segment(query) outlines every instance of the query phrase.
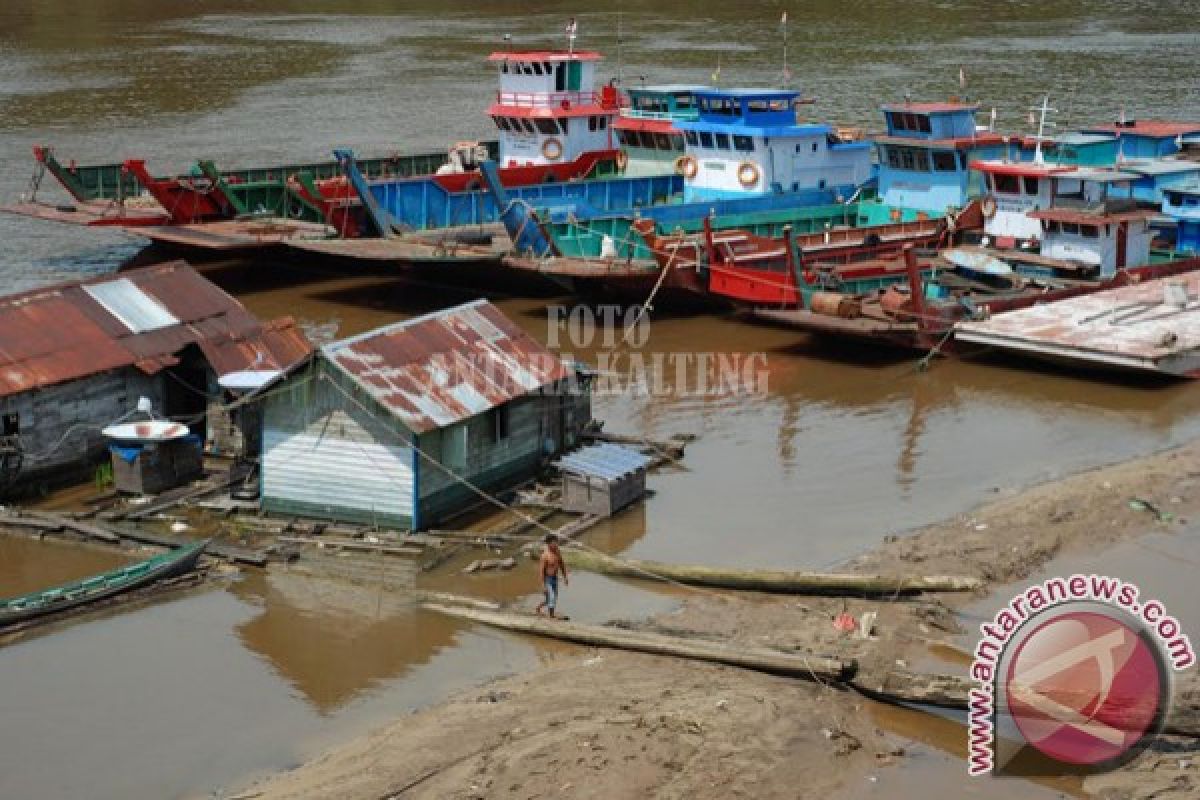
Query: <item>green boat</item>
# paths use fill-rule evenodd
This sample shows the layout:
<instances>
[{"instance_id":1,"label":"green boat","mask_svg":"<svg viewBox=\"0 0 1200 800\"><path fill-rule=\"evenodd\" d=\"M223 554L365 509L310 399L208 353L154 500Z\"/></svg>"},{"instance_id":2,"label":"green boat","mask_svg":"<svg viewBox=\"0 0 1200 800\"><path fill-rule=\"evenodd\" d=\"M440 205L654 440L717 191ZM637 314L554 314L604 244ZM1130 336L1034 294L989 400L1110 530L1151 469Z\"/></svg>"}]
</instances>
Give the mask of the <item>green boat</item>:
<instances>
[{"instance_id":1,"label":"green boat","mask_svg":"<svg viewBox=\"0 0 1200 800\"><path fill-rule=\"evenodd\" d=\"M86 605L164 580L190 572L210 541L206 540L183 546L149 559L61 586L0 601L0 630L35 618Z\"/></svg>"}]
</instances>

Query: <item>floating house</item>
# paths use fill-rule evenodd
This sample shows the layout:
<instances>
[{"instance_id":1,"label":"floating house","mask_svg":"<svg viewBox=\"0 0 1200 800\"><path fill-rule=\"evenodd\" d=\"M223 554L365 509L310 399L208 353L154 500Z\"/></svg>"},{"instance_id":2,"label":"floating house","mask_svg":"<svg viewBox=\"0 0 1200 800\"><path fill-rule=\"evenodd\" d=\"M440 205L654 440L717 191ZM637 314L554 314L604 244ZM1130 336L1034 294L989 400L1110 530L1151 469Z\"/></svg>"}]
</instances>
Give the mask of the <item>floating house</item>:
<instances>
[{"instance_id":1,"label":"floating house","mask_svg":"<svg viewBox=\"0 0 1200 800\"><path fill-rule=\"evenodd\" d=\"M696 92L698 119L674 123L684 132L686 152L680 166L685 178L684 202L810 191L831 191L850 196L871 177L870 142L844 140L827 124L798 123L796 111L799 92L767 89L715 89Z\"/></svg>"},{"instance_id":2,"label":"floating house","mask_svg":"<svg viewBox=\"0 0 1200 800\"><path fill-rule=\"evenodd\" d=\"M572 163L585 154L616 150L612 127L619 110L618 93L612 85L596 90L596 63L603 59L600 53L592 51L506 51L492 53L488 60L498 65L500 87L488 112L499 130L499 161L502 167Z\"/></svg>"},{"instance_id":3,"label":"floating house","mask_svg":"<svg viewBox=\"0 0 1200 800\"><path fill-rule=\"evenodd\" d=\"M395 324L324 346L308 362L281 379L264 401L264 447L260 498L264 511L404 529L425 528L481 502L479 491L500 491L533 477L544 464L576 444L591 415L588 383L485 300L481 300Z\"/></svg>"},{"instance_id":4,"label":"floating house","mask_svg":"<svg viewBox=\"0 0 1200 800\"><path fill-rule=\"evenodd\" d=\"M909 214L918 211L940 216L963 207L972 199L981 196L984 190L982 182L968 167L976 159L1002 157L1005 147L1003 138L994 132L977 130L975 119L978 105L953 102L940 103L908 103L883 106L887 133L875 139L878 164L879 219L872 219L873 224L903 221L896 215L904 208Z\"/></svg>"},{"instance_id":5,"label":"floating house","mask_svg":"<svg viewBox=\"0 0 1200 800\"><path fill-rule=\"evenodd\" d=\"M285 368L309 355L312 346L290 318L262 324L236 300L180 261L82 281L58 284L0 298L0 488L17 490L82 478L109 455L101 429L133 412L141 398L149 398L156 415L186 422L214 450L228 451L239 446L218 382L222 375L257 367Z\"/></svg>"},{"instance_id":6,"label":"floating house","mask_svg":"<svg viewBox=\"0 0 1200 800\"><path fill-rule=\"evenodd\" d=\"M615 133L623 154L624 172L628 176L668 174L676 169L676 162L687 154L684 133L674 123L681 121L695 121L699 117L696 92L710 91L710 87L693 85L660 85L631 88L626 91L628 102L620 109L620 115L614 124Z\"/></svg>"},{"instance_id":7,"label":"floating house","mask_svg":"<svg viewBox=\"0 0 1200 800\"><path fill-rule=\"evenodd\" d=\"M1163 214L1171 218L1176 223L1175 238L1175 249L1179 251L1200 254L1200 182L1190 186L1175 187L1164 191L1162 210Z\"/></svg>"}]
</instances>

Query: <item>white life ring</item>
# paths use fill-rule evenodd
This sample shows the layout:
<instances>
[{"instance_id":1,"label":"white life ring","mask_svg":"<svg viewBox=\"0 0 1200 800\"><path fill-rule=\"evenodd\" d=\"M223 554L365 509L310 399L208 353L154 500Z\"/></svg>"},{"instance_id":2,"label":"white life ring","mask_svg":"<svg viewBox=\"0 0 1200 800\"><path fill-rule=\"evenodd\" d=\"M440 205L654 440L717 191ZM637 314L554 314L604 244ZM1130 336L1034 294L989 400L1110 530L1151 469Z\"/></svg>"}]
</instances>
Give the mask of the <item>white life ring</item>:
<instances>
[{"instance_id":1,"label":"white life ring","mask_svg":"<svg viewBox=\"0 0 1200 800\"><path fill-rule=\"evenodd\" d=\"M555 161L561 158L563 154L563 148L561 143L556 138L549 138L544 141L541 149L542 155L548 160Z\"/></svg>"},{"instance_id":2,"label":"white life ring","mask_svg":"<svg viewBox=\"0 0 1200 800\"><path fill-rule=\"evenodd\" d=\"M754 186L759 182L760 172L757 165L748 161L741 163L738 169L737 175L739 183L745 188L750 188Z\"/></svg>"},{"instance_id":3,"label":"white life ring","mask_svg":"<svg viewBox=\"0 0 1200 800\"><path fill-rule=\"evenodd\" d=\"M698 172L698 163L696 159L688 154L675 159L675 169L677 173L682 175L688 180L694 179Z\"/></svg>"}]
</instances>

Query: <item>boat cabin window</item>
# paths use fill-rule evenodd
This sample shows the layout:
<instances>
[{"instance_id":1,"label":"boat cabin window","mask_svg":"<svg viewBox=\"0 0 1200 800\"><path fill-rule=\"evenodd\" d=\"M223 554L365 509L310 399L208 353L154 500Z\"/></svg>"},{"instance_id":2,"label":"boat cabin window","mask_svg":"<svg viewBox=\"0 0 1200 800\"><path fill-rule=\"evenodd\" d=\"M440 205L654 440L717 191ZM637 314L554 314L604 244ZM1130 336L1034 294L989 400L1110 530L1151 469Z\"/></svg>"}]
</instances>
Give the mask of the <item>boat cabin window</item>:
<instances>
[{"instance_id":1,"label":"boat cabin window","mask_svg":"<svg viewBox=\"0 0 1200 800\"><path fill-rule=\"evenodd\" d=\"M716 133L714 137L715 141L715 145L718 149L729 150L731 146L730 143L730 138L728 134L722 133Z\"/></svg>"},{"instance_id":2,"label":"boat cabin window","mask_svg":"<svg viewBox=\"0 0 1200 800\"><path fill-rule=\"evenodd\" d=\"M1080 225L1081 235L1087 238L1099 238L1099 229L1097 226L1089 225Z\"/></svg>"},{"instance_id":3,"label":"boat cabin window","mask_svg":"<svg viewBox=\"0 0 1200 800\"><path fill-rule=\"evenodd\" d=\"M677 111L689 111L695 108L695 99L693 95L685 93L681 94L677 94L673 96Z\"/></svg>"},{"instance_id":4,"label":"boat cabin window","mask_svg":"<svg viewBox=\"0 0 1200 800\"><path fill-rule=\"evenodd\" d=\"M555 82L555 91L560 92L565 90L566 86L566 64L563 62L558 62L555 66L554 74Z\"/></svg>"},{"instance_id":5,"label":"boat cabin window","mask_svg":"<svg viewBox=\"0 0 1200 800\"><path fill-rule=\"evenodd\" d=\"M551 135L559 133L558 125L554 119L540 118L535 120L535 122L538 132L544 135Z\"/></svg>"},{"instance_id":6,"label":"boat cabin window","mask_svg":"<svg viewBox=\"0 0 1200 800\"><path fill-rule=\"evenodd\" d=\"M934 170L941 172L953 172L958 170L957 159L955 153L946 151L938 151L932 153L932 161Z\"/></svg>"},{"instance_id":7,"label":"boat cabin window","mask_svg":"<svg viewBox=\"0 0 1200 800\"><path fill-rule=\"evenodd\" d=\"M1059 223L1054 220L1044 220L1042 224L1045 232L1050 233L1059 233L1061 229Z\"/></svg>"},{"instance_id":8,"label":"boat cabin window","mask_svg":"<svg viewBox=\"0 0 1200 800\"><path fill-rule=\"evenodd\" d=\"M530 133L531 134L535 132L535 129L532 123L529 119L521 119L520 121L526 133Z\"/></svg>"},{"instance_id":9,"label":"boat cabin window","mask_svg":"<svg viewBox=\"0 0 1200 800\"><path fill-rule=\"evenodd\" d=\"M588 117L588 127L589 131L596 131L598 128L598 121L597 117L593 115Z\"/></svg>"},{"instance_id":10,"label":"boat cabin window","mask_svg":"<svg viewBox=\"0 0 1200 800\"><path fill-rule=\"evenodd\" d=\"M543 73L541 65L539 62L533 62L531 66L535 75L541 76Z\"/></svg>"},{"instance_id":11,"label":"boat cabin window","mask_svg":"<svg viewBox=\"0 0 1200 800\"><path fill-rule=\"evenodd\" d=\"M561 129L563 135L567 135L569 131L569 119L564 118L564 119L559 120L559 125Z\"/></svg>"},{"instance_id":12,"label":"boat cabin window","mask_svg":"<svg viewBox=\"0 0 1200 800\"><path fill-rule=\"evenodd\" d=\"M1035 196L1038 194L1039 186L1039 182L1036 176L1023 176L1024 193L1029 196Z\"/></svg>"},{"instance_id":13,"label":"boat cabin window","mask_svg":"<svg viewBox=\"0 0 1200 800\"><path fill-rule=\"evenodd\" d=\"M892 125L895 130L900 131L930 133L931 129L930 118L926 115L921 115L905 112L891 112Z\"/></svg>"},{"instance_id":14,"label":"boat cabin window","mask_svg":"<svg viewBox=\"0 0 1200 800\"><path fill-rule=\"evenodd\" d=\"M694 147L698 145L698 138L696 132L690 130L685 132L685 139L688 145Z\"/></svg>"},{"instance_id":15,"label":"boat cabin window","mask_svg":"<svg viewBox=\"0 0 1200 800\"><path fill-rule=\"evenodd\" d=\"M819 143L818 141L814 141L811 145L811 151L815 153L818 152L819 147Z\"/></svg>"},{"instance_id":16,"label":"boat cabin window","mask_svg":"<svg viewBox=\"0 0 1200 800\"><path fill-rule=\"evenodd\" d=\"M638 141L640 146L647 149L655 149L655 144L653 134L646 132L640 132L638 135Z\"/></svg>"},{"instance_id":17,"label":"boat cabin window","mask_svg":"<svg viewBox=\"0 0 1200 800\"><path fill-rule=\"evenodd\" d=\"M1055 184L1055 196L1062 198L1071 198L1083 200L1083 182L1077 179L1058 179Z\"/></svg>"},{"instance_id":18,"label":"boat cabin window","mask_svg":"<svg viewBox=\"0 0 1200 800\"><path fill-rule=\"evenodd\" d=\"M509 130L508 124L505 118L501 117L493 117L494 122L499 129L505 131Z\"/></svg>"},{"instance_id":19,"label":"boat cabin window","mask_svg":"<svg viewBox=\"0 0 1200 800\"><path fill-rule=\"evenodd\" d=\"M754 152L754 141L753 137L742 135L733 135L733 145L736 150L743 152Z\"/></svg>"},{"instance_id":20,"label":"boat cabin window","mask_svg":"<svg viewBox=\"0 0 1200 800\"><path fill-rule=\"evenodd\" d=\"M707 149L713 149L713 135L709 132L700 132L699 135L700 146Z\"/></svg>"},{"instance_id":21,"label":"boat cabin window","mask_svg":"<svg viewBox=\"0 0 1200 800\"><path fill-rule=\"evenodd\" d=\"M725 98L707 98L701 101L701 106L704 110L714 114L720 114L724 115L735 116L739 114L739 104L736 100Z\"/></svg>"},{"instance_id":22,"label":"boat cabin window","mask_svg":"<svg viewBox=\"0 0 1200 800\"><path fill-rule=\"evenodd\" d=\"M671 150L682 151L685 149L683 134L670 134Z\"/></svg>"},{"instance_id":23,"label":"boat cabin window","mask_svg":"<svg viewBox=\"0 0 1200 800\"><path fill-rule=\"evenodd\" d=\"M1062 233L1068 235L1079 235L1079 225L1075 223L1062 222Z\"/></svg>"},{"instance_id":24,"label":"boat cabin window","mask_svg":"<svg viewBox=\"0 0 1200 800\"><path fill-rule=\"evenodd\" d=\"M992 176L993 190L998 193L1009 194L1020 194L1020 188L1018 176L1005 174L995 174Z\"/></svg>"},{"instance_id":25,"label":"boat cabin window","mask_svg":"<svg viewBox=\"0 0 1200 800\"><path fill-rule=\"evenodd\" d=\"M655 145L657 149L666 150L670 150L670 136L664 133L656 133L654 135Z\"/></svg>"}]
</instances>

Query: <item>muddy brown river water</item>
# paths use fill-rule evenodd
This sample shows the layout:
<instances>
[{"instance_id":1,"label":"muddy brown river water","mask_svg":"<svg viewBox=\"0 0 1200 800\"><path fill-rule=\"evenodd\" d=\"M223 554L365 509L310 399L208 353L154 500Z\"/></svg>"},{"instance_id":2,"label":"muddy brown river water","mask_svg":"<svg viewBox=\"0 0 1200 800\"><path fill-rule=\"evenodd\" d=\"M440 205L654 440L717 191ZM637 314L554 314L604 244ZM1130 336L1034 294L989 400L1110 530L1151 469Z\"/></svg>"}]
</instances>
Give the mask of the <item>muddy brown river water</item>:
<instances>
[{"instance_id":1,"label":"muddy brown river water","mask_svg":"<svg viewBox=\"0 0 1200 800\"><path fill-rule=\"evenodd\" d=\"M676 390L662 397L626 393L596 398L596 412L611 430L657 436L697 433L683 466L654 475L651 502L590 534L592 545L642 558L826 568L894 533L951 515L999 492L1178 443L1200 433L1200 396L1193 386L1111 382L991 361L937 364L922 373L909 358L813 343L794 333L751 325L734 316L654 316L644 354L760 355L766 392L704 396ZM0 6L0 199L14 199L27 188L33 143L50 143L80 163L144 155L155 172L182 169L199 156L230 165L325 157L335 143L370 151L440 148L450 141L489 134L483 111L494 85L482 58L510 32L518 43L555 46L567 15L580 17L581 45L605 50L617 71L616 13L565 3L310 2L306 0L78 3L17 1ZM0 797L164 797L213 793L258 771L281 768L375 724L488 677L526 668L547 652L515 639L428 618L370 588L347 593L281 572L64 630L0 650ZM1035 99L1050 92L1063 127L1126 112L1200 117L1196 62L1200 32L1192 2L915 3L886 0L869 4L791 3L791 68L823 118L875 127L879 103L904 97L937 99L956 91L959 66L965 67L971 95L997 108L1001 127L1019 128ZM630 4L621 17L621 69L628 80L707 82L719 61L724 85L772 82L779 76L778 4L662 1L651 10ZM475 297L473 290L399 283L385 276L345 276L307 265L233 264L212 276L261 316L293 315L315 331L343 336ZM7 291L114 269L143 246L136 238L0 216L0 288ZM0 595L19 593L112 566L107 555L0 538ZM575 618L600 620L668 609L672 594L581 575L565 598ZM528 573L462 579L448 573L421 579L440 588L518 599L534 588ZM572 299L490 295L534 337L551 338L546 306ZM594 362L604 350L558 329L562 350Z\"/></svg>"}]
</instances>

